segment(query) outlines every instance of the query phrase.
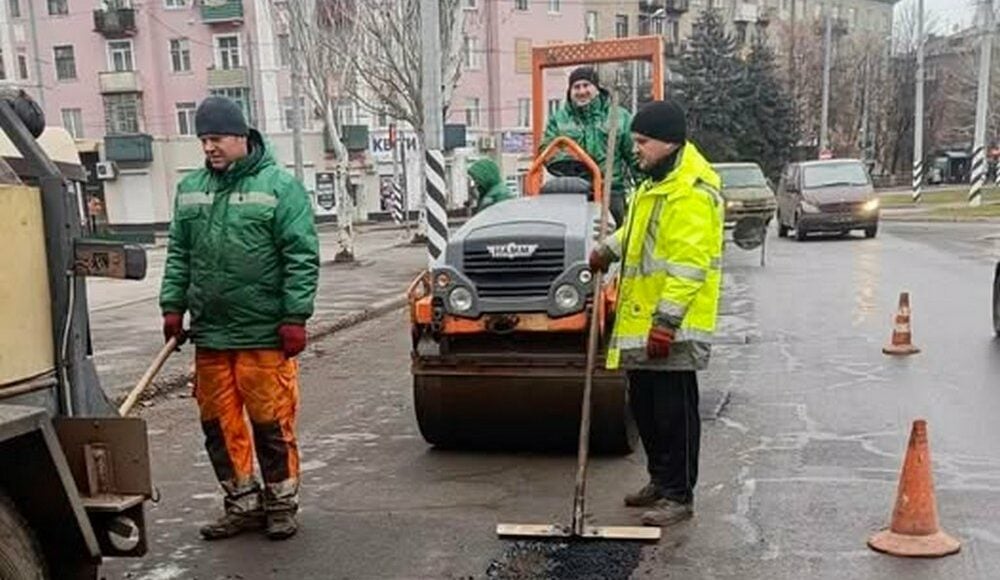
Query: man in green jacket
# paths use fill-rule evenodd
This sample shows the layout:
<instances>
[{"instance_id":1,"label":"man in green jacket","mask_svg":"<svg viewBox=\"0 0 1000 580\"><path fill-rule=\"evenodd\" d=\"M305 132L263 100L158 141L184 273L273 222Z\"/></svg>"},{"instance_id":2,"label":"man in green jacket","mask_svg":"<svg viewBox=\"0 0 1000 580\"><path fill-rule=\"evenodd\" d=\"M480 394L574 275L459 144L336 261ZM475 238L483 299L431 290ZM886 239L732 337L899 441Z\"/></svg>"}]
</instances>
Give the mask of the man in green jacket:
<instances>
[{"instance_id":1,"label":"man in green jacket","mask_svg":"<svg viewBox=\"0 0 1000 580\"><path fill-rule=\"evenodd\" d=\"M205 539L221 539L264 526L270 539L287 539L297 531L299 457L295 429L298 401L298 369L296 357L306 346L305 322L312 314L318 279L318 243L309 196L300 182L279 166L260 133L249 128L238 105L229 99L209 96L196 110L195 125L206 159L205 167L189 174L178 184L160 300L165 338L191 338L196 347L196 394L207 453L225 494L225 515L199 530ZM263 489L253 472L254 449L261 469ZM190 314L190 331L183 331L183 313Z\"/></svg>"},{"instance_id":2,"label":"man in green jacket","mask_svg":"<svg viewBox=\"0 0 1000 580\"><path fill-rule=\"evenodd\" d=\"M477 199L476 208L476 213L490 206L514 197L503 180L498 166L493 160L483 158L475 162L468 168L467 173L474 185Z\"/></svg>"},{"instance_id":3,"label":"man in green jacket","mask_svg":"<svg viewBox=\"0 0 1000 580\"><path fill-rule=\"evenodd\" d=\"M691 517L698 470L701 425L698 407L698 384L696 372L707 368L713 335L716 327L721 281L724 209L720 179L695 145L687 141L686 116L675 103L654 101L638 112L631 126L641 170L648 176L632 198L626 223L590 255L591 270L606 271L611 261L622 261L614 327L606 356L608 369L624 368L627 372L630 402L645 450L650 481L644 488L625 497L626 506L648 508L640 517L645 525L668 526Z\"/></svg>"},{"instance_id":4,"label":"man in green jacket","mask_svg":"<svg viewBox=\"0 0 1000 580\"><path fill-rule=\"evenodd\" d=\"M566 103L549 117L539 150L543 151L556 137L563 136L571 138L587 152L603 173L606 167L608 136L611 125L612 102L609 92L600 86L597 71L591 67L579 67L570 74ZM631 134L629 130L631 116L626 109L619 107L615 112L619 116L617 142L612 175L610 209L617 224L623 223L626 198L638 173L636 168ZM563 156L555 156L549 164L567 159Z\"/></svg>"}]
</instances>

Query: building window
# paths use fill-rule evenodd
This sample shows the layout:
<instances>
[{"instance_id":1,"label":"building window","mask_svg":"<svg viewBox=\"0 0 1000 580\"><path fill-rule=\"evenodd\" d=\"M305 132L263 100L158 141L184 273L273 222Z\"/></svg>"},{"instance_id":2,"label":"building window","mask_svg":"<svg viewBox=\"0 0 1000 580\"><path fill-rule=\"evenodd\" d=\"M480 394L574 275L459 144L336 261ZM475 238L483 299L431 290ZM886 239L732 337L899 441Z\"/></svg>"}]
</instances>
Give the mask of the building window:
<instances>
[{"instance_id":1,"label":"building window","mask_svg":"<svg viewBox=\"0 0 1000 580\"><path fill-rule=\"evenodd\" d=\"M679 21L675 19L670 24L671 41L679 43L680 41L680 25Z\"/></svg>"},{"instance_id":2,"label":"building window","mask_svg":"<svg viewBox=\"0 0 1000 580\"><path fill-rule=\"evenodd\" d=\"M187 38L170 39L170 54L172 71L176 73L187 72L191 71L191 65L190 44Z\"/></svg>"},{"instance_id":3,"label":"building window","mask_svg":"<svg viewBox=\"0 0 1000 580\"><path fill-rule=\"evenodd\" d=\"M3 57L3 53L0 49L0 80L6 80L7 78L4 62Z\"/></svg>"},{"instance_id":4,"label":"building window","mask_svg":"<svg viewBox=\"0 0 1000 580\"><path fill-rule=\"evenodd\" d=\"M168 9L173 9L186 8L188 5L188 0L164 0L164 7Z\"/></svg>"},{"instance_id":5,"label":"building window","mask_svg":"<svg viewBox=\"0 0 1000 580\"><path fill-rule=\"evenodd\" d=\"M104 101L106 129L107 134L132 134L139 133L141 128L140 122L142 111L141 97L139 93L105 94Z\"/></svg>"},{"instance_id":6,"label":"building window","mask_svg":"<svg viewBox=\"0 0 1000 580\"><path fill-rule=\"evenodd\" d=\"M478 127L481 125L480 112L480 99L473 97L466 100L465 117L466 127Z\"/></svg>"},{"instance_id":7,"label":"building window","mask_svg":"<svg viewBox=\"0 0 1000 580\"><path fill-rule=\"evenodd\" d=\"M216 67L225 70L239 68L241 65L241 57L239 39L237 35L216 36Z\"/></svg>"},{"instance_id":8,"label":"building window","mask_svg":"<svg viewBox=\"0 0 1000 580\"><path fill-rule=\"evenodd\" d=\"M78 139L82 139L84 135L83 129L82 110L78 108L73 108L69 109L62 109L61 114L63 127L68 131L73 138Z\"/></svg>"},{"instance_id":9,"label":"building window","mask_svg":"<svg viewBox=\"0 0 1000 580\"><path fill-rule=\"evenodd\" d=\"M295 102L290 96L283 99L283 121L285 129L291 131L293 128L293 116L296 111ZM297 109L301 119L302 129L308 130L312 128L311 118L307 113L307 105L305 97L300 97Z\"/></svg>"},{"instance_id":10,"label":"building window","mask_svg":"<svg viewBox=\"0 0 1000 580\"><path fill-rule=\"evenodd\" d=\"M515 10L522 11L528 11L528 0L515 0Z\"/></svg>"},{"instance_id":11,"label":"building window","mask_svg":"<svg viewBox=\"0 0 1000 580\"><path fill-rule=\"evenodd\" d=\"M25 80L29 79L28 60L26 54L18 54L17 56L18 70L20 80Z\"/></svg>"},{"instance_id":12,"label":"building window","mask_svg":"<svg viewBox=\"0 0 1000 580\"><path fill-rule=\"evenodd\" d=\"M108 41L108 48L109 67L111 71L118 72L134 71L133 47L131 40L120 40L118 41Z\"/></svg>"},{"instance_id":13,"label":"building window","mask_svg":"<svg viewBox=\"0 0 1000 580\"><path fill-rule=\"evenodd\" d=\"M477 0L463 0L462 3L463 8L467 10L476 10L478 4Z\"/></svg>"},{"instance_id":14,"label":"building window","mask_svg":"<svg viewBox=\"0 0 1000 580\"><path fill-rule=\"evenodd\" d=\"M464 39L465 65L468 70L478 70L482 67L481 60L482 53L479 44L479 38L471 36L466 36Z\"/></svg>"},{"instance_id":15,"label":"building window","mask_svg":"<svg viewBox=\"0 0 1000 580\"><path fill-rule=\"evenodd\" d=\"M555 14L560 13L561 9L561 0L548 0L548 12Z\"/></svg>"},{"instance_id":16,"label":"building window","mask_svg":"<svg viewBox=\"0 0 1000 580\"><path fill-rule=\"evenodd\" d=\"M585 38L589 40L596 39L598 32L598 15L596 11L587 11L585 17Z\"/></svg>"},{"instance_id":17,"label":"building window","mask_svg":"<svg viewBox=\"0 0 1000 580\"><path fill-rule=\"evenodd\" d=\"M528 74L532 72L532 40L529 38L515 38L515 72L518 74Z\"/></svg>"},{"instance_id":18,"label":"building window","mask_svg":"<svg viewBox=\"0 0 1000 580\"><path fill-rule=\"evenodd\" d=\"M178 131L178 135L195 135L195 125L196 103L192 102L183 102L181 103L176 103L176 112Z\"/></svg>"},{"instance_id":19,"label":"building window","mask_svg":"<svg viewBox=\"0 0 1000 580\"><path fill-rule=\"evenodd\" d=\"M253 123L250 106L249 89L245 87L229 88L214 89L210 90L210 95L215 96L220 96L228 98L237 103L243 111L245 117L248 123L252 125Z\"/></svg>"},{"instance_id":20,"label":"building window","mask_svg":"<svg viewBox=\"0 0 1000 580\"><path fill-rule=\"evenodd\" d=\"M8 13L9 17L14 18L20 18L21 16L20 0L8 0Z\"/></svg>"},{"instance_id":21,"label":"building window","mask_svg":"<svg viewBox=\"0 0 1000 580\"><path fill-rule=\"evenodd\" d=\"M356 114L356 108L353 102L349 100L343 100L337 104L336 113L337 119L341 126L346 125L351 125L356 124L357 115Z\"/></svg>"},{"instance_id":22,"label":"building window","mask_svg":"<svg viewBox=\"0 0 1000 580\"><path fill-rule=\"evenodd\" d=\"M73 46L55 46L53 48L57 80L63 81L70 80L75 80L77 77L74 50Z\"/></svg>"},{"instance_id":23,"label":"building window","mask_svg":"<svg viewBox=\"0 0 1000 580\"><path fill-rule=\"evenodd\" d=\"M550 118L553 115L558 111L561 106L562 102L560 99L548 99L548 114Z\"/></svg>"},{"instance_id":24,"label":"building window","mask_svg":"<svg viewBox=\"0 0 1000 580\"><path fill-rule=\"evenodd\" d=\"M520 98L518 101L518 127L526 127L530 126L531 120L531 98Z\"/></svg>"},{"instance_id":25,"label":"building window","mask_svg":"<svg viewBox=\"0 0 1000 580\"><path fill-rule=\"evenodd\" d=\"M48 0L47 4L48 6L48 13L51 15L65 15L69 14L67 0Z\"/></svg>"},{"instance_id":26,"label":"building window","mask_svg":"<svg viewBox=\"0 0 1000 580\"><path fill-rule=\"evenodd\" d=\"M628 37L628 16L626 15L619 14L615 16L615 38L623 38Z\"/></svg>"},{"instance_id":27,"label":"building window","mask_svg":"<svg viewBox=\"0 0 1000 580\"><path fill-rule=\"evenodd\" d=\"M290 66L291 62L291 47L289 34L285 33L277 34L278 53L280 66L286 68Z\"/></svg>"}]
</instances>

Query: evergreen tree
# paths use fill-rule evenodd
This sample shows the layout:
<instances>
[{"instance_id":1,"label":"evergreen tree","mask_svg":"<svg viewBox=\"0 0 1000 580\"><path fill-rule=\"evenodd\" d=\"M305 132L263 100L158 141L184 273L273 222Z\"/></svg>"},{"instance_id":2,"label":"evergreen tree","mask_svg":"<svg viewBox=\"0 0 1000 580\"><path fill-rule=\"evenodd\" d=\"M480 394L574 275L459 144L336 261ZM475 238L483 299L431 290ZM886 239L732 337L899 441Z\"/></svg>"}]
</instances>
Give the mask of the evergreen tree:
<instances>
[{"instance_id":1,"label":"evergreen tree","mask_svg":"<svg viewBox=\"0 0 1000 580\"><path fill-rule=\"evenodd\" d=\"M708 9L702 12L693 27L693 34L676 70L680 78L674 85L674 96L687 111L690 136L712 162L734 161L740 158L739 137L743 132L743 124L746 112L739 95L745 75L743 65L737 56L737 44L733 37L726 32L722 19L716 10Z\"/></svg>"},{"instance_id":2,"label":"evergreen tree","mask_svg":"<svg viewBox=\"0 0 1000 580\"><path fill-rule=\"evenodd\" d=\"M779 77L774 54L764 38L757 37L744 63L744 79L739 85L738 100L744 113L743 129L738 138L738 149L741 161L752 161L758 163L769 177L776 179L792 155L793 149L799 138L799 124L792 99Z\"/></svg>"}]
</instances>

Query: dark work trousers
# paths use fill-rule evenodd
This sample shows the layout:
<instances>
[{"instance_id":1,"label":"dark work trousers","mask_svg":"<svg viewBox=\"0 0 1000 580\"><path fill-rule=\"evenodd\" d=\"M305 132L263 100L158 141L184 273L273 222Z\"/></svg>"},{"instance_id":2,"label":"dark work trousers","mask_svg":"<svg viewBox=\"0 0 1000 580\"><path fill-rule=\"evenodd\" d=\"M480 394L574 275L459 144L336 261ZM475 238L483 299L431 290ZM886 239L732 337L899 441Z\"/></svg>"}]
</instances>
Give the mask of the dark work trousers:
<instances>
[{"instance_id":1,"label":"dark work trousers","mask_svg":"<svg viewBox=\"0 0 1000 580\"><path fill-rule=\"evenodd\" d=\"M701 427L697 378L695 371L654 371L639 370L628 372L630 402L647 457L647 467L651 480L659 489L662 496L683 503L691 503L697 480Z\"/></svg>"}]
</instances>

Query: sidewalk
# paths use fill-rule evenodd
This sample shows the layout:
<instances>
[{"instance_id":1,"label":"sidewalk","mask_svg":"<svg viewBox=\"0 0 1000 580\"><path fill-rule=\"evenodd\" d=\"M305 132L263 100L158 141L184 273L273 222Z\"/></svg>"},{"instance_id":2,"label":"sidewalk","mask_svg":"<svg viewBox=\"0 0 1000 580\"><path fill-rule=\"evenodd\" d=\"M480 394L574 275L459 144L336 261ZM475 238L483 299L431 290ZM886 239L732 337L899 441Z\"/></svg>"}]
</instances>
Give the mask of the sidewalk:
<instances>
[{"instance_id":1,"label":"sidewalk","mask_svg":"<svg viewBox=\"0 0 1000 580\"><path fill-rule=\"evenodd\" d=\"M87 280L95 363L104 388L113 401L122 398L137 382L162 345L161 320L157 299L166 249L154 248L148 252L149 265L146 279L142 281L124 281L104 279ZM336 232L322 232L320 236L321 270L314 317L310 322L310 332L328 332L335 319L365 311L373 304L384 303L402 294L408 284L427 263L425 247L406 244L405 232L401 230L364 231L355 238L357 262L352 264L333 264L332 259L336 252ZM185 379L192 361L193 348L185 346L167 362L154 386L170 385Z\"/></svg>"}]
</instances>

